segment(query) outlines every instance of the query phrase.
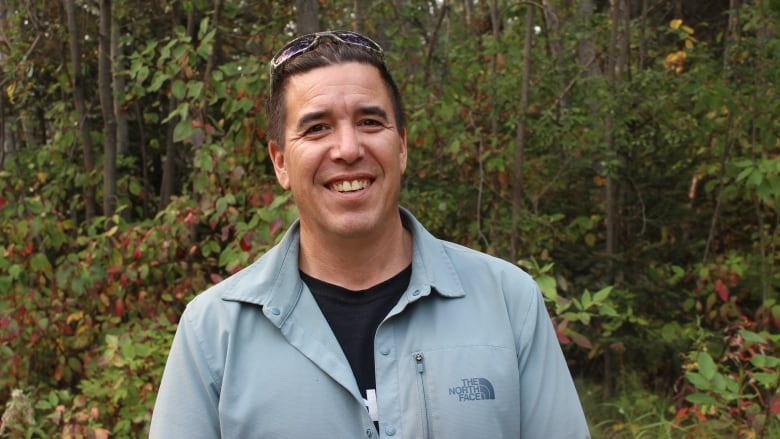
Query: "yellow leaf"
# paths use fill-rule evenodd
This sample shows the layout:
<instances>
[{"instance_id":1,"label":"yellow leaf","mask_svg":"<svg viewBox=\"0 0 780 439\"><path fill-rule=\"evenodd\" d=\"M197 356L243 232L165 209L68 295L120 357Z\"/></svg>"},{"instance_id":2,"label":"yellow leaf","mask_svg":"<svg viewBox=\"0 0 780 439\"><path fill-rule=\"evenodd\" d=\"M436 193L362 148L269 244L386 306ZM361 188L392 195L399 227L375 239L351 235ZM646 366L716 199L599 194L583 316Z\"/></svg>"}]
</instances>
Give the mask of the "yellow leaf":
<instances>
[{"instance_id":1,"label":"yellow leaf","mask_svg":"<svg viewBox=\"0 0 780 439\"><path fill-rule=\"evenodd\" d=\"M683 22L683 20L681 19L672 19L670 23L670 28L674 30L675 30L679 29Z\"/></svg>"},{"instance_id":2,"label":"yellow leaf","mask_svg":"<svg viewBox=\"0 0 780 439\"><path fill-rule=\"evenodd\" d=\"M694 34L694 29L688 26L683 25L682 27L681 25L681 29L685 32L690 35Z\"/></svg>"},{"instance_id":3,"label":"yellow leaf","mask_svg":"<svg viewBox=\"0 0 780 439\"><path fill-rule=\"evenodd\" d=\"M67 316L66 321L69 324L75 321L80 321L83 317L83 311L77 311Z\"/></svg>"},{"instance_id":4,"label":"yellow leaf","mask_svg":"<svg viewBox=\"0 0 780 439\"><path fill-rule=\"evenodd\" d=\"M671 69L679 73L681 72L688 54L683 50L675 52L671 53L666 56L663 62L664 67Z\"/></svg>"},{"instance_id":5,"label":"yellow leaf","mask_svg":"<svg viewBox=\"0 0 780 439\"><path fill-rule=\"evenodd\" d=\"M686 39L685 41L685 45L687 49L693 49L694 47L693 41L689 39Z\"/></svg>"},{"instance_id":6,"label":"yellow leaf","mask_svg":"<svg viewBox=\"0 0 780 439\"><path fill-rule=\"evenodd\" d=\"M15 99L14 98L15 86L15 82L10 82L6 88L6 92L9 98L9 101L13 104Z\"/></svg>"}]
</instances>

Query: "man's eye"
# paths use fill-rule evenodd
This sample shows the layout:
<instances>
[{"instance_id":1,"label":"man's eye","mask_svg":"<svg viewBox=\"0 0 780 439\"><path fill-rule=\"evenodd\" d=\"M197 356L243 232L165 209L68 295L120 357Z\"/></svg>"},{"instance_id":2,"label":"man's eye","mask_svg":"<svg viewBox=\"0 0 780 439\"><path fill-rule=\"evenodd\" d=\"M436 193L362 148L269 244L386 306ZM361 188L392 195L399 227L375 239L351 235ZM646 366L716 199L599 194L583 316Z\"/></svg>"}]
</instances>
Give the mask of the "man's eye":
<instances>
[{"instance_id":1,"label":"man's eye","mask_svg":"<svg viewBox=\"0 0 780 439\"><path fill-rule=\"evenodd\" d=\"M382 126L382 123L379 121L372 119L365 119L361 121L360 124L366 126Z\"/></svg>"},{"instance_id":2,"label":"man's eye","mask_svg":"<svg viewBox=\"0 0 780 439\"><path fill-rule=\"evenodd\" d=\"M325 130L325 128L326 128L324 124L315 124L317 125L313 125L306 130L306 133L309 134L314 133L318 133Z\"/></svg>"}]
</instances>

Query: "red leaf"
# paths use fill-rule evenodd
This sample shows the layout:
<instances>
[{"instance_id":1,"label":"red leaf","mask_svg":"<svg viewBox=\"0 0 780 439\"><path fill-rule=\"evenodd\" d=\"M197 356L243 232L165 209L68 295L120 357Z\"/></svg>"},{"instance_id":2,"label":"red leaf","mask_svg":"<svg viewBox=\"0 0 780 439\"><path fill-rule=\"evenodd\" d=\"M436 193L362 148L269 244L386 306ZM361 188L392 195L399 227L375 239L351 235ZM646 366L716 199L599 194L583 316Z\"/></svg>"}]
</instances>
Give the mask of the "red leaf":
<instances>
[{"instance_id":1,"label":"red leaf","mask_svg":"<svg viewBox=\"0 0 780 439\"><path fill-rule=\"evenodd\" d=\"M240 242L240 246L242 250L246 252L250 250L252 247L252 236L249 234L245 234L247 235L244 235Z\"/></svg>"},{"instance_id":2,"label":"red leaf","mask_svg":"<svg viewBox=\"0 0 780 439\"><path fill-rule=\"evenodd\" d=\"M269 191L267 191L262 193L263 203L266 205L270 205L273 200L275 197L274 193Z\"/></svg>"},{"instance_id":3,"label":"red leaf","mask_svg":"<svg viewBox=\"0 0 780 439\"><path fill-rule=\"evenodd\" d=\"M269 232L271 236L274 236L280 230L282 226L282 222L281 219L275 219L270 223L269 228Z\"/></svg>"},{"instance_id":4,"label":"red leaf","mask_svg":"<svg viewBox=\"0 0 780 439\"><path fill-rule=\"evenodd\" d=\"M124 315L125 311L125 304L123 300L121 299L117 299L114 303L114 315L121 318Z\"/></svg>"},{"instance_id":5,"label":"red leaf","mask_svg":"<svg viewBox=\"0 0 780 439\"><path fill-rule=\"evenodd\" d=\"M192 211L189 211L183 220L184 225L189 227L193 225L196 221Z\"/></svg>"},{"instance_id":6,"label":"red leaf","mask_svg":"<svg viewBox=\"0 0 780 439\"><path fill-rule=\"evenodd\" d=\"M579 346L580 346L587 349L592 349L593 347L591 343L588 338L583 335L578 333L573 332L569 334L573 342Z\"/></svg>"},{"instance_id":7,"label":"red leaf","mask_svg":"<svg viewBox=\"0 0 780 439\"><path fill-rule=\"evenodd\" d=\"M729 293L728 288L725 284L721 279L717 279L715 283L715 289L718 296L721 300L725 302L728 301L729 297Z\"/></svg>"},{"instance_id":8,"label":"red leaf","mask_svg":"<svg viewBox=\"0 0 780 439\"><path fill-rule=\"evenodd\" d=\"M771 414L776 415L780 414L780 397L775 397L772 401L769 408Z\"/></svg>"}]
</instances>

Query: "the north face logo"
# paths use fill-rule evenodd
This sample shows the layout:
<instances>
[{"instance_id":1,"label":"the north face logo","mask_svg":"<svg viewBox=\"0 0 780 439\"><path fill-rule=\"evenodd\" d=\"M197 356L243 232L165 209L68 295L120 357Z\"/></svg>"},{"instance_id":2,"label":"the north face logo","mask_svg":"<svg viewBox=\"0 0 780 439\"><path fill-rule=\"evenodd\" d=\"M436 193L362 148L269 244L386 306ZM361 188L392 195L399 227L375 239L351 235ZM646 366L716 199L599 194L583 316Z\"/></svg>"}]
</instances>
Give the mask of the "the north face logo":
<instances>
[{"instance_id":1,"label":"the north face logo","mask_svg":"<svg viewBox=\"0 0 780 439\"><path fill-rule=\"evenodd\" d=\"M484 378L465 378L461 380L460 385L449 389L449 394L452 395L457 396L459 401L494 400L495 398L495 393L494 388L491 382Z\"/></svg>"}]
</instances>

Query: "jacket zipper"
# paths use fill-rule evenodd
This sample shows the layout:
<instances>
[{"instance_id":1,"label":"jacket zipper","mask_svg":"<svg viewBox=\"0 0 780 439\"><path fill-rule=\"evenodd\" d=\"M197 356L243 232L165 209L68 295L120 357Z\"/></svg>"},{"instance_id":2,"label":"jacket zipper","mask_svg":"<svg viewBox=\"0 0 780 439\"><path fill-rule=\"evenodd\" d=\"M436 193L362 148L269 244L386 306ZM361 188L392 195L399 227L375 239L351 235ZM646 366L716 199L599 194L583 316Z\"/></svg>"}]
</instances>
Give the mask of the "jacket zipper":
<instances>
[{"instance_id":1,"label":"jacket zipper","mask_svg":"<svg viewBox=\"0 0 780 439\"><path fill-rule=\"evenodd\" d=\"M415 359L416 367L419 379L420 387L422 391L423 403L423 416L425 423L425 427L424 429L426 434L425 438L432 438L432 426L429 414L429 397L426 389L424 372L425 370L424 358L423 353L419 352L415 354Z\"/></svg>"}]
</instances>

